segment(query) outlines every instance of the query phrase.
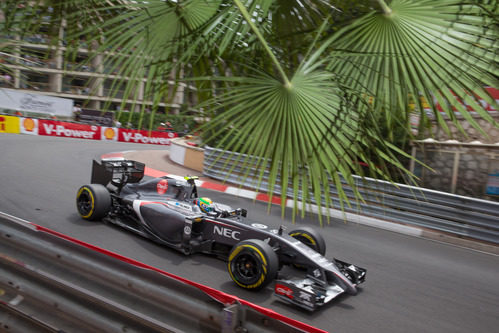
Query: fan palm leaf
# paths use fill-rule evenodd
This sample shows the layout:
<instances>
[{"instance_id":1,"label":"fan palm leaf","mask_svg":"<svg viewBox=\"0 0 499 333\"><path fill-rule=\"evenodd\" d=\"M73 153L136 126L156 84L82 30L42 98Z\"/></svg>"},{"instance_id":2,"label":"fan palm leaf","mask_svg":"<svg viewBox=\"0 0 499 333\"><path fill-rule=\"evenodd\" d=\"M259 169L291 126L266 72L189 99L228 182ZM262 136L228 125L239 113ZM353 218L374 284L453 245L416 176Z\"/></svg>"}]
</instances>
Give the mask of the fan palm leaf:
<instances>
[{"instance_id":1,"label":"fan palm leaf","mask_svg":"<svg viewBox=\"0 0 499 333\"><path fill-rule=\"evenodd\" d=\"M331 207L332 201L328 194L333 186L338 191L341 205L348 203L339 174L355 189L352 172L362 173L358 162L367 146L387 163L398 164L394 154L395 149L386 145L381 141L372 117L361 108L355 109L352 101L361 99L354 91L350 91L348 87L339 85L335 74L322 69L323 61L319 55L325 48L320 48L303 62L290 79L280 68L277 77L258 70L253 76L243 77L218 78L233 83L228 90L202 106L212 109L217 115L201 128L213 135L204 137L209 143L216 138L218 146L245 154L241 161L246 176L258 177L260 182L268 166L270 195L279 186L282 199L286 197L290 186L295 197L301 196L303 204L313 202L321 202L324 195L326 207ZM234 165L225 165L229 173L233 171ZM281 201L282 212L284 215L285 199ZM378 171L385 176L381 167ZM294 212L298 208L295 201ZM302 205L302 215L305 210Z\"/></svg>"},{"instance_id":2,"label":"fan palm leaf","mask_svg":"<svg viewBox=\"0 0 499 333\"><path fill-rule=\"evenodd\" d=\"M483 99L493 106L498 104L484 91L483 86L498 86L497 0L401 0L385 1L358 0L353 2L314 0L158 0L138 1L116 0L55 0L57 12L78 26L67 38L77 38L81 35L89 36L97 55L103 54L117 72L116 87L126 80L125 98L153 100L156 106L168 99L170 80L194 80L198 88L197 94L204 102L196 106L205 111L210 121L202 126L206 140L224 149L245 153L241 159L247 174L262 180L265 169L269 170L270 194L277 188L283 199L289 190L305 204L325 201L327 208L333 205L328 192L334 188L340 195L340 205L350 204L343 190L343 179L355 189L352 175L364 173L358 162L368 163L369 171L381 178L390 179L389 165L408 173L397 159L405 153L394 143L397 128L408 126L409 105L415 101L421 117L425 121L429 109L443 128L447 126L444 114L456 123L455 110L459 111L475 127L480 128L462 102L467 103L485 119L494 122L478 101ZM144 96L137 96L137 84L144 84ZM383 129L388 129L391 142L384 139ZM234 165L226 165L227 172L232 172Z\"/></svg>"},{"instance_id":3,"label":"fan palm leaf","mask_svg":"<svg viewBox=\"0 0 499 333\"><path fill-rule=\"evenodd\" d=\"M440 1L423 1L393 0L389 6L384 7L385 12L372 13L341 30L328 41L334 48L328 69L340 75L343 81L356 87L373 100L374 107L386 121L388 128L395 128L396 115L403 114L407 126L408 116L406 112L412 98L417 104L420 115L424 120L430 108L424 104L429 103L432 111L442 128L447 129L442 113L455 120L455 110L459 111L475 128L480 129L477 123L470 115L463 102L467 103L485 119L493 121L477 100L482 99L493 105L497 105L483 87L488 86L497 86L499 34L498 26L491 13L497 12L497 2L444 0Z\"/></svg>"}]
</instances>

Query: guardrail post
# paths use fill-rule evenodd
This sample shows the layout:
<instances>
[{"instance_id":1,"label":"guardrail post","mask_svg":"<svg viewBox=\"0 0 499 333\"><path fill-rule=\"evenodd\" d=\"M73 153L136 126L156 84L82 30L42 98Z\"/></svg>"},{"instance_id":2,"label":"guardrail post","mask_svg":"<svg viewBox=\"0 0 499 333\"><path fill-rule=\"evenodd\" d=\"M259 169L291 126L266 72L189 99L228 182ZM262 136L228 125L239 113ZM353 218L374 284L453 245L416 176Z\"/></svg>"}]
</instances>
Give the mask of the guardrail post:
<instances>
[{"instance_id":1,"label":"guardrail post","mask_svg":"<svg viewBox=\"0 0 499 333\"><path fill-rule=\"evenodd\" d=\"M248 330L244 327L246 312L243 307L239 303L235 303L224 308L222 314L222 328L221 333L232 333L234 332L239 333L246 333Z\"/></svg>"},{"instance_id":2,"label":"guardrail post","mask_svg":"<svg viewBox=\"0 0 499 333\"><path fill-rule=\"evenodd\" d=\"M455 194L456 190L457 182L459 167L460 155L460 151L456 151L455 153L453 167L453 171L451 183L451 193Z\"/></svg>"}]
</instances>

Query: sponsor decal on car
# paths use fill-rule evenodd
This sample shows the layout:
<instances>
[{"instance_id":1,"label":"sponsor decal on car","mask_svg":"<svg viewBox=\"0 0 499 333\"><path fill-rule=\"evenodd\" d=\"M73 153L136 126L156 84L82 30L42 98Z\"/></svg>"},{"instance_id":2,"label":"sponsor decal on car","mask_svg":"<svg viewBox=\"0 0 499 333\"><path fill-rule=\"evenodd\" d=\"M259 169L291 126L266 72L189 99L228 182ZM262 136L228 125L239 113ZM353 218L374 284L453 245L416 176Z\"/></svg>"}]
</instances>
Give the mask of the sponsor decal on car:
<instances>
[{"instance_id":1,"label":"sponsor decal on car","mask_svg":"<svg viewBox=\"0 0 499 333\"><path fill-rule=\"evenodd\" d=\"M314 295L307 292L301 291L299 291L299 296L298 294L297 298L299 301L301 303L311 308L314 308L315 306L315 299Z\"/></svg>"},{"instance_id":2,"label":"sponsor decal on car","mask_svg":"<svg viewBox=\"0 0 499 333\"><path fill-rule=\"evenodd\" d=\"M227 238L231 238L235 240L240 240L240 232L238 231L231 230L231 229L220 226L216 226L215 224L213 231L213 233Z\"/></svg>"},{"instance_id":3,"label":"sponsor decal on car","mask_svg":"<svg viewBox=\"0 0 499 333\"><path fill-rule=\"evenodd\" d=\"M157 193L161 195L165 194L167 192L168 188L168 181L166 179L162 179L162 180L158 182L156 187L157 189Z\"/></svg>"},{"instance_id":4,"label":"sponsor decal on car","mask_svg":"<svg viewBox=\"0 0 499 333\"><path fill-rule=\"evenodd\" d=\"M179 209L188 211L192 211L192 207L191 205L180 202L174 201L168 201L167 203L169 207L170 208L175 209Z\"/></svg>"},{"instance_id":5,"label":"sponsor decal on car","mask_svg":"<svg viewBox=\"0 0 499 333\"><path fill-rule=\"evenodd\" d=\"M252 223L251 226L259 229L267 229L268 227L268 226L263 224L257 223Z\"/></svg>"},{"instance_id":6,"label":"sponsor decal on car","mask_svg":"<svg viewBox=\"0 0 499 333\"><path fill-rule=\"evenodd\" d=\"M276 283L275 288L275 293L281 295L285 296L291 299L295 298L294 297L293 294L293 290L290 288L281 284Z\"/></svg>"}]
</instances>

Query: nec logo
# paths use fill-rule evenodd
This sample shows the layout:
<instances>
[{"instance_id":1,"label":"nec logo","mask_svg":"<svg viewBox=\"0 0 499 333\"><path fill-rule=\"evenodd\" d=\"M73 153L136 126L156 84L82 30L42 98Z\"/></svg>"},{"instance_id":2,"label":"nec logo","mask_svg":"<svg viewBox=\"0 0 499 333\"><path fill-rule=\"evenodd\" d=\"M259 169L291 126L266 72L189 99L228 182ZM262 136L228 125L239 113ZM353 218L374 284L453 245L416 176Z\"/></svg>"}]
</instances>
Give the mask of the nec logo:
<instances>
[{"instance_id":1,"label":"nec logo","mask_svg":"<svg viewBox=\"0 0 499 333\"><path fill-rule=\"evenodd\" d=\"M226 228L218 226L214 226L214 233L227 238L231 238L236 240L240 240L239 236L240 234L240 232L231 230L231 229Z\"/></svg>"}]
</instances>

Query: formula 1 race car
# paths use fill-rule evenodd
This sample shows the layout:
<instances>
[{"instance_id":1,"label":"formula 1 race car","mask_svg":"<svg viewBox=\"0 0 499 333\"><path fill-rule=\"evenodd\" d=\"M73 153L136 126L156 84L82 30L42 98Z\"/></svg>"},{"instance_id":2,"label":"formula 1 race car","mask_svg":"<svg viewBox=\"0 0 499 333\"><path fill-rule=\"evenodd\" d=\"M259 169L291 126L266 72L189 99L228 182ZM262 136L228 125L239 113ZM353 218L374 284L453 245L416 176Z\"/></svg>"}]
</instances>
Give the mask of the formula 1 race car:
<instances>
[{"instance_id":1,"label":"formula 1 race car","mask_svg":"<svg viewBox=\"0 0 499 333\"><path fill-rule=\"evenodd\" d=\"M276 279L274 290L276 297L311 311L343 293L357 294L357 285L365 281L366 269L335 259L330 260L324 257L326 249L324 239L316 230L308 227L298 227L288 233L283 232L284 228L272 229L264 224L246 219L247 211L241 208L235 209L223 204L210 202L208 198L199 198L195 181L196 177L187 177L180 179L165 176L159 178L143 179L145 165L139 162L121 159L111 159L93 162L91 184L79 188L76 199L77 210L82 218L88 220L102 220L119 226L186 254L199 253L213 254L228 261L228 272L233 281L240 287L251 290L261 289L278 277L278 273L284 265L293 266L300 278Z\"/></svg>"}]
</instances>

